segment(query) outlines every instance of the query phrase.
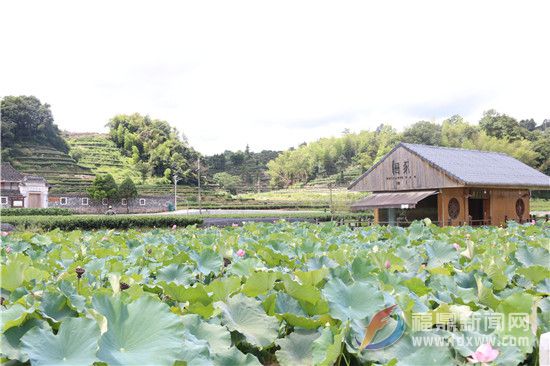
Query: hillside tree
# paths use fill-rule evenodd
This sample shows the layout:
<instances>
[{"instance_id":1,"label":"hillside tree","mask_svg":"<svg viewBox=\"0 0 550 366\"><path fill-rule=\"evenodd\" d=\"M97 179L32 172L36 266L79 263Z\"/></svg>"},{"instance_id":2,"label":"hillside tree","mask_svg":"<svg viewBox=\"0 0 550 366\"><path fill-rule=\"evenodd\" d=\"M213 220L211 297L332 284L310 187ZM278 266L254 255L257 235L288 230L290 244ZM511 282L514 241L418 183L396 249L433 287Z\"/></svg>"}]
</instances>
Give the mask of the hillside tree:
<instances>
[{"instance_id":1,"label":"hillside tree","mask_svg":"<svg viewBox=\"0 0 550 366\"><path fill-rule=\"evenodd\" d=\"M127 203L127 212L129 212L130 205L133 199L137 197L138 195L137 189L133 181L130 177L126 177L120 185L119 184L118 191L118 197L126 199Z\"/></svg>"}]
</instances>

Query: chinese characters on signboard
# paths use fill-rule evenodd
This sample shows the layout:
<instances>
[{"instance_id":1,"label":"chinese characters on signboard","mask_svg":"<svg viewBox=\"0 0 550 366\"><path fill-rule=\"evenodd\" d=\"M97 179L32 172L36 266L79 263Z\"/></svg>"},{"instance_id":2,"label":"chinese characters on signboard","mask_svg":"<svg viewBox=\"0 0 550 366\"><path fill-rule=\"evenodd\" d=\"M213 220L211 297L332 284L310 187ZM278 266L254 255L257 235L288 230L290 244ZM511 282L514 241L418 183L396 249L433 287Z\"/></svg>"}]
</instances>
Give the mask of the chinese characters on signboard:
<instances>
[{"instance_id":1,"label":"chinese characters on signboard","mask_svg":"<svg viewBox=\"0 0 550 366\"><path fill-rule=\"evenodd\" d=\"M409 160L398 161L396 160L391 160L391 171L392 175L385 178L389 181L393 181L394 185L400 185L402 181L403 183L410 179L416 178L417 177L412 175L411 167L409 161ZM407 185L411 185L409 184L405 183Z\"/></svg>"}]
</instances>

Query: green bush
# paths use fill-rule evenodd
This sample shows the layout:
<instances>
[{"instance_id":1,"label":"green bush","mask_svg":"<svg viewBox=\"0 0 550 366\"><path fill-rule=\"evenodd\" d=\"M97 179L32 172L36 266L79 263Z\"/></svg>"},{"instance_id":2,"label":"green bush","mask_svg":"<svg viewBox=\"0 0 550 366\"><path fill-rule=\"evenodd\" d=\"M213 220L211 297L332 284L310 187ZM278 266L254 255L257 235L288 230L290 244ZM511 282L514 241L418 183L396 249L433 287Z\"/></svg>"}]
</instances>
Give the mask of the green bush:
<instances>
[{"instance_id":1,"label":"green bush","mask_svg":"<svg viewBox=\"0 0 550 366\"><path fill-rule=\"evenodd\" d=\"M67 216L72 214L70 210L63 208L9 208L5 209L0 209L0 216Z\"/></svg>"},{"instance_id":2,"label":"green bush","mask_svg":"<svg viewBox=\"0 0 550 366\"><path fill-rule=\"evenodd\" d=\"M183 226L198 224L202 224L202 219L194 217L172 216L133 216L129 215L109 216L78 216L14 216L1 219L3 222L14 225L18 229L26 229L31 228L47 230L52 230L58 228L62 230L70 230L117 229L142 228L163 228L170 227L174 225Z\"/></svg>"}]
</instances>

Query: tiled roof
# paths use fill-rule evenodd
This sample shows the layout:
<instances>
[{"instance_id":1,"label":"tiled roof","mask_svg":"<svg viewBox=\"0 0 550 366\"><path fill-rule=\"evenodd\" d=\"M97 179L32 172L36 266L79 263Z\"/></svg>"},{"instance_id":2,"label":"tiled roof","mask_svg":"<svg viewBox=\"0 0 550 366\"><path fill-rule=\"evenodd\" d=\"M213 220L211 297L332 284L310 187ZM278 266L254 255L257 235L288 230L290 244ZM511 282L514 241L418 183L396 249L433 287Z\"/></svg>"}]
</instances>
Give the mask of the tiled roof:
<instances>
[{"instance_id":1,"label":"tiled roof","mask_svg":"<svg viewBox=\"0 0 550 366\"><path fill-rule=\"evenodd\" d=\"M24 176L19 172L12 167L10 163L2 163L0 169L0 180L3 181L18 182L22 180Z\"/></svg>"},{"instance_id":2,"label":"tiled roof","mask_svg":"<svg viewBox=\"0 0 550 366\"><path fill-rule=\"evenodd\" d=\"M432 164L441 169L456 179L463 182L467 185L512 186L545 188L550 188L550 177L535 169L503 153L433 146L403 143L401 145Z\"/></svg>"}]
</instances>

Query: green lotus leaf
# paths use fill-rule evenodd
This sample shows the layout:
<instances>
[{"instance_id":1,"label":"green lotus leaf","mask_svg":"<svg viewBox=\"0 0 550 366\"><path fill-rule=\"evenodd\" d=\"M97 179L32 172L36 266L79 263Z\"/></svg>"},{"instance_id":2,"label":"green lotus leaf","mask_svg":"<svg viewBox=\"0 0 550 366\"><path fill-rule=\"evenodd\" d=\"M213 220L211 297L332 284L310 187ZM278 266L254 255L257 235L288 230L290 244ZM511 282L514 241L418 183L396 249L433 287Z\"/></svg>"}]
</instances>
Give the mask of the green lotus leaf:
<instances>
[{"instance_id":1,"label":"green lotus leaf","mask_svg":"<svg viewBox=\"0 0 550 366\"><path fill-rule=\"evenodd\" d=\"M80 365L87 366L93 363L97 360L96 353L98 349L98 343L100 332L98 325L94 320L83 318L67 318L61 324L58 332L55 336L50 330L39 327L35 327L27 332L21 339L22 347L22 351L28 355L32 365L44 366L61 365L68 365L75 366Z\"/></svg>"},{"instance_id":2,"label":"green lotus leaf","mask_svg":"<svg viewBox=\"0 0 550 366\"><path fill-rule=\"evenodd\" d=\"M538 284L537 289L538 292L542 294L550 295L550 278L547 278L542 281L542 282Z\"/></svg>"},{"instance_id":3,"label":"green lotus leaf","mask_svg":"<svg viewBox=\"0 0 550 366\"><path fill-rule=\"evenodd\" d=\"M528 344L518 344L518 346L524 354L531 352L534 342L534 338L529 321L532 309L534 298L532 295L525 293L515 293L506 297L498 306L496 311L504 316L503 328L496 333L501 337L520 339L526 339Z\"/></svg>"},{"instance_id":4,"label":"green lotus leaf","mask_svg":"<svg viewBox=\"0 0 550 366\"><path fill-rule=\"evenodd\" d=\"M516 272L521 275L525 277L531 281L536 284L546 279L550 278L550 270L547 265L546 267L539 265L534 265L534 266L519 268Z\"/></svg>"},{"instance_id":5,"label":"green lotus leaf","mask_svg":"<svg viewBox=\"0 0 550 366\"><path fill-rule=\"evenodd\" d=\"M407 366L416 365L431 366L454 365L455 361L448 347L428 346L424 346L422 347L417 347L415 351L401 358L397 357L398 361L396 365L399 366ZM433 336L433 338L438 338L442 341L444 341L443 337Z\"/></svg>"},{"instance_id":6,"label":"green lotus leaf","mask_svg":"<svg viewBox=\"0 0 550 366\"><path fill-rule=\"evenodd\" d=\"M25 320L29 314L35 311L34 307L29 309L19 303L15 303L7 309L0 311L0 328L3 332L6 331L12 327L16 327L21 325Z\"/></svg>"},{"instance_id":7,"label":"green lotus leaf","mask_svg":"<svg viewBox=\"0 0 550 366\"><path fill-rule=\"evenodd\" d=\"M227 329L219 324L215 324L204 321L198 315L192 314L182 316L182 321L187 331L198 339L206 342L209 348L209 352L213 354L216 353L222 353L228 351L231 346L231 335Z\"/></svg>"},{"instance_id":8,"label":"green lotus leaf","mask_svg":"<svg viewBox=\"0 0 550 366\"><path fill-rule=\"evenodd\" d=\"M198 271L203 274L207 275L213 272L218 273L221 269L223 263L222 258L219 254L208 248L201 250L199 255L193 255L192 257L196 262Z\"/></svg>"},{"instance_id":9,"label":"green lotus leaf","mask_svg":"<svg viewBox=\"0 0 550 366\"><path fill-rule=\"evenodd\" d=\"M9 291L13 291L19 287L24 283L25 277L25 270L30 266L32 262L30 258L19 252L17 255L11 256L7 262L1 266L1 273L0 278L2 279L1 284L1 288Z\"/></svg>"},{"instance_id":10,"label":"green lotus leaf","mask_svg":"<svg viewBox=\"0 0 550 366\"><path fill-rule=\"evenodd\" d=\"M218 278L213 281L209 284L205 288L208 293L212 293L212 297L213 301L222 301L234 293L239 289L241 285L241 281L239 277L235 276L232 276L224 278Z\"/></svg>"},{"instance_id":11,"label":"green lotus leaf","mask_svg":"<svg viewBox=\"0 0 550 366\"><path fill-rule=\"evenodd\" d=\"M299 278L302 284L312 285L315 286L326 278L329 272L327 268L321 268L321 269L306 271L306 272L298 270L293 273L298 278Z\"/></svg>"},{"instance_id":12,"label":"green lotus leaf","mask_svg":"<svg viewBox=\"0 0 550 366\"><path fill-rule=\"evenodd\" d=\"M277 339L276 344L281 348L275 352L275 354L281 366L308 365L313 365L313 359L312 350L313 342L321 335L315 331L297 330L296 331L282 339Z\"/></svg>"},{"instance_id":13,"label":"green lotus leaf","mask_svg":"<svg viewBox=\"0 0 550 366\"><path fill-rule=\"evenodd\" d=\"M313 364L317 366L333 366L342 351L342 344L345 335L345 331L343 328L334 335L332 329L328 327L321 330L319 337L312 342L312 354Z\"/></svg>"},{"instance_id":14,"label":"green lotus leaf","mask_svg":"<svg viewBox=\"0 0 550 366\"><path fill-rule=\"evenodd\" d=\"M83 312L85 307L86 298L78 294L74 286L68 281L61 281L58 287L61 293L67 298L69 306L80 312Z\"/></svg>"},{"instance_id":15,"label":"green lotus leaf","mask_svg":"<svg viewBox=\"0 0 550 366\"><path fill-rule=\"evenodd\" d=\"M46 292L43 297L42 302L40 306L41 311L44 316L58 322L70 317L78 317L78 312L72 309L69 305L69 300L62 293Z\"/></svg>"},{"instance_id":16,"label":"green lotus leaf","mask_svg":"<svg viewBox=\"0 0 550 366\"><path fill-rule=\"evenodd\" d=\"M179 302L199 302L206 305L211 302L211 298L205 288L201 283L198 283L192 287L186 287L182 285L178 285L174 283L162 283L158 284L163 288L165 294L169 296L173 299Z\"/></svg>"},{"instance_id":17,"label":"green lotus leaf","mask_svg":"<svg viewBox=\"0 0 550 366\"><path fill-rule=\"evenodd\" d=\"M550 255L549 251L541 247L521 246L516 251L514 255L519 262L525 266L529 266L538 265L548 267L550 260Z\"/></svg>"},{"instance_id":18,"label":"green lotus leaf","mask_svg":"<svg viewBox=\"0 0 550 366\"><path fill-rule=\"evenodd\" d=\"M261 366L261 364L257 358L257 357L251 354L243 354L240 350L235 347L231 347L230 350L224 353L214 355L214 362L216 366L237 366L235 365L244 366Z\"/></svg>"},{"instance_id":19,"label":"green lotus leaf","mask_svg":"<svg viewBox=\"0 0 550 366\"><path fill-rule=\"evenodd\" d=\"M321 293L319 289L314 286L306 284L301 284L291 279L290 276L283 276L283 282L285 287L285 291L291 296L296 299L308 302L312 304L316 304L321 298Z\"/></svg>"},{"instance_id":20,"label":"green lotus leaf","mask_svg":"<svg viewBox=\"0 0 550 366\"><path fill-rule=\"evenodd\" d=\"M178 360L175 364L175 366L180 366L181 362L179 361L185 361L182 365L187 366L214 366L213 361L211 358L209 348L208 342L198 339L194 336L186 331L185 336L181 350L177 357Z\"/></svg>"},{"instance_id":21,"label":"green lotus leaf","mask_svg":"<svg viewBox=\"0 0 550 366\"><path fill-rule=\"evenodd\" d=\"M229 298L224 302L216 302L215 306L221 310L222 316L222 323L228 327L232 331L236 331L244 335L247 341L252 344L257 346L264 347L268 346L274 342L278 335L279 321L274 317L268 316L264 311L259 301L241 294Z\"/></svg>"},{"instance_id":22,"label":"green lotus leaf","mask_svg":"<svg viewBox=\"0 0 550 366\"><path fill-rule=\"evenodd\" d=\"M231 274L239 276L247 276L253 272L258 269L266 269L265 264L257 258L244 258L246 259L241 259L235 262L230 266L228 270L228 274Z\"/></svg>"},{"instance_id":23,"label":"green lotus leaf","mask_svg":"<svg viewBox=\"0 0 550 366\"><path fill-rule=\"evenodd\" d=\"M290 313L301 316L306 316L306 314L300 305L298 301L286 293L282 292L278 292L275 299L274 306L274 312L279 314Z\"/></svg>"},{"instance_id":24,"label":"green lotus leaf","mask_svg":"<svg viewBox=\"0 0 550 366\"><path fill-rule=\"evenodd\" d=\"M112 297L101 295L93 298L93 306L100 313L106 317L108 330L100 337L98 358L110 365L173 365L176 360L183 341L184 333L184 328L179 318L175 314L171 313L167 305L156 300L150 296L145 296L129 304L123 303L120 297Z\"/></svg>"},{"instance_id":25,"label":"green lotus leaf","mask_svg":"<svg viewBox=\"0 0 550 366\"><path fill-rule=\"evenodd\" d=\"M24 362L28 361L29 357L22 349L21 339L31 328L38 327L47 330L51 330L51 328L47 322L37 319L30 319L18 326L12 327L3 333L1 337L0 348L0 353L9 359Z\"/></svg>"},{"instance_id":26,"label":"green lotus leaf","mask_svg":"<svg viewBox=\"0 0 550 366\"><path fill-rule=\"evenodd\" d=\"M251 297L255 297L259 295L264 294L268 291L272 289L276 280L280 277L280 274L275 272L255 272L250 275L243 286L241 293Z\"/></svg>"},{"instance_id":27,"label":"green lotus leaf","mask_svg":"<svg viewBox=\"0 0 550 366\"><path fill-rule=\"evenodd\" d=\"M434 269L442 267L445 264L452 261L458 259L458 253L451 244L443 241L434 241L431 243L425 245L426 253L428 257L427 269Z\"/></svg>"},{"instance_id":28,"label":"green lotus leaf","mask_svg":"<svg viewBox=\"0 0 550 366\"><path fill-rule=\"evenodd\" d=\"M330 309L330 314L335 318L343 321L357 319L364 319L365 317L373 315L377 311L383 309L385 303L383 294L377 289L367 284L360 282L356 282L348 286L339 279L332 279L327 283L323 289L323 293L328 301Z\"/></svg>"},{"instance_id":29,"label":"green lotus leaf","mask_svg":"<svg viewBox=\"0 0 550 366\"><path fill-rule=\"evenodd\" d=\"M418 277L414 277L407 280L403 281L403 284L418 296L423 296L431 292L430 288L425 285L423 281L419 278Z\"/></svg>"},{"instance_id":30,"label":"green lotus leaf","mask_svg":"<svg viewBox=\"0 0 550 366\"><path fill-rule=\"evenodd\" d=\"M157 279L160 281L164 281L168 283L172 282L181 285L187 285L191 284L194 279L193 271L192 267L186 265L176 264L173 263L169 265L158 270L157 275Z\"/></svg>"}]
</instances>

